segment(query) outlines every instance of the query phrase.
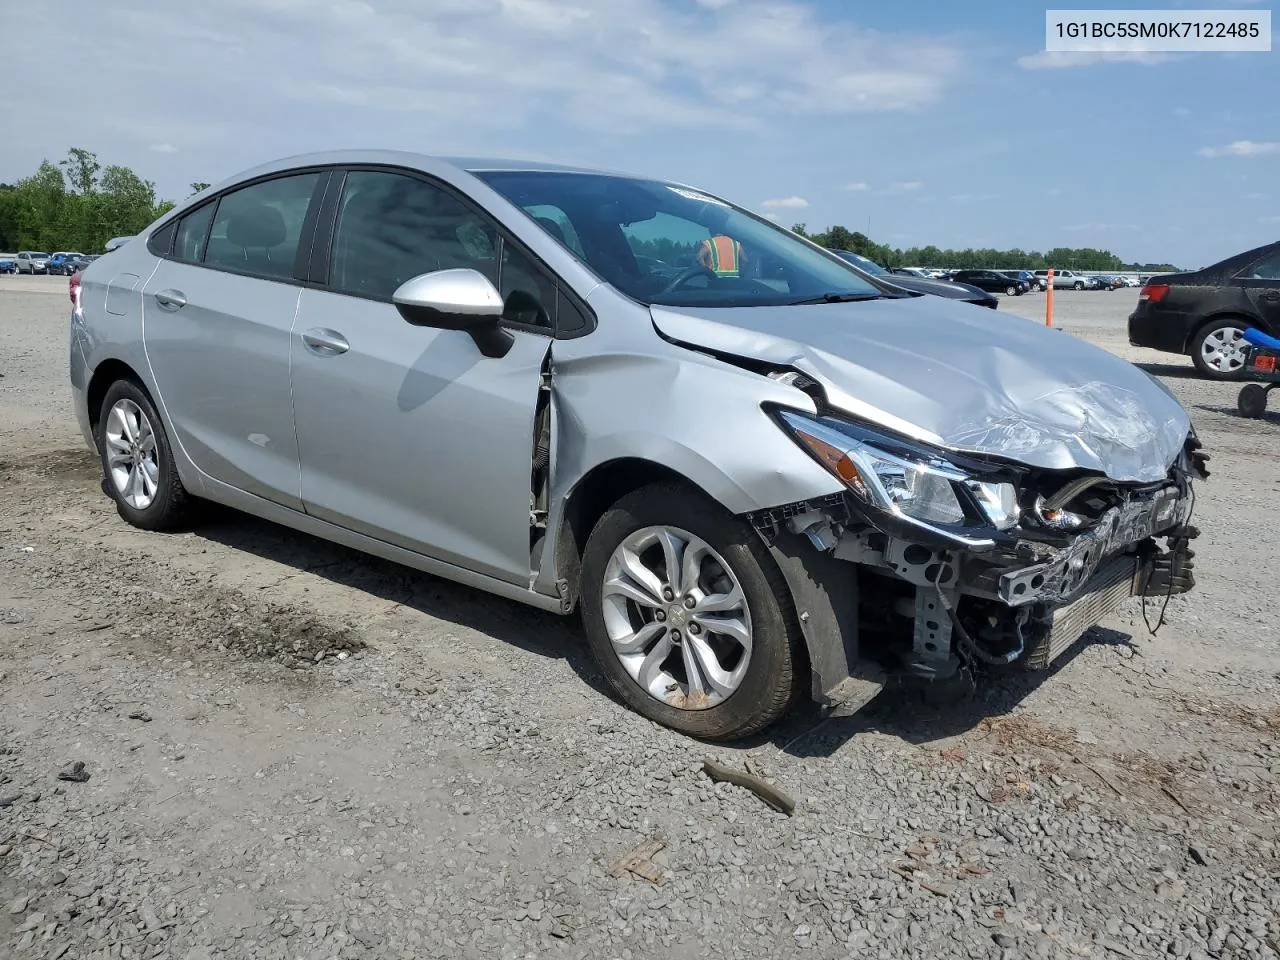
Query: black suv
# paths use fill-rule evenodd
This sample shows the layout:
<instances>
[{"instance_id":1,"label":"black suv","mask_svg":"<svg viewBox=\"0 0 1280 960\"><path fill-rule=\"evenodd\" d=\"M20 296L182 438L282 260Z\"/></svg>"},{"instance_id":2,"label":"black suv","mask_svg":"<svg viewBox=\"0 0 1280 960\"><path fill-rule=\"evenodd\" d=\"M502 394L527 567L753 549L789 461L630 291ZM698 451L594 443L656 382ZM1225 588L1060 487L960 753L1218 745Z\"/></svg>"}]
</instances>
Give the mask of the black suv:
<instances>
[{"instance_id":1,"label":"black suv","mask_svg":"<svg viewBox=\"0 0 1280 960\"><path fill-rule=\"evenodd\" d=\"M1002 292L1012 296L1025 294L1030 288L1029 284L1024 280L995 271L975 269L976 270L961 270L954 273L951 278L954 281L970 285L991 292Z\"/></svg>"},{"instance_id":2,"label":"black suv","mask_svg":"<svg viewBox=\"0 0 1280 960\"><path fill-rule=\"evenodd\" d=\"M1190 356L1202 375L1219 381L1238 377L1244 362L1243 330L1252 326L1274 336L1280 335L1280 242L1274 242L1231 257L1197 271L1153 276L1141 288L1138 305L1127 321L1130 344Z\"/></svg>"}]
</instances>

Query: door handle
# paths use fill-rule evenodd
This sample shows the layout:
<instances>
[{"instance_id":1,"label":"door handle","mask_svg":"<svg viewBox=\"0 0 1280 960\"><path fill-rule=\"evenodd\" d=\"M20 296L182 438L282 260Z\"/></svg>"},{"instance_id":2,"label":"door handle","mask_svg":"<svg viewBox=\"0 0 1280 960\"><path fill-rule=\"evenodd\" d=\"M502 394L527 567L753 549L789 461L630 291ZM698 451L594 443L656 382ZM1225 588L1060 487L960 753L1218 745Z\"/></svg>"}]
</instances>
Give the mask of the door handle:
<instances>
[{"instance_id":1,"label":"door handle","mask_svg":"<svg viewBox=\"0 0 1280 960\"><path fill-rule=\"evenodd\" d=\"M304 332L302 336L305 345L311 352L320 356L335 356L346 352L349 348L349 343L343 335L336 331L325 328L313 328Z\"/></svg>"},{"instance_id":2,"label":"door handle","mask_svg":"<svg viewBox=\"0 0 1280 960\"><path fill-rule=\"evenodd\" d=\"M156 292L154 297L160 307L171 310L177 310L186 305L187 301L184 294L178 290L170 288Z\"/></svg>"}]
</instances>

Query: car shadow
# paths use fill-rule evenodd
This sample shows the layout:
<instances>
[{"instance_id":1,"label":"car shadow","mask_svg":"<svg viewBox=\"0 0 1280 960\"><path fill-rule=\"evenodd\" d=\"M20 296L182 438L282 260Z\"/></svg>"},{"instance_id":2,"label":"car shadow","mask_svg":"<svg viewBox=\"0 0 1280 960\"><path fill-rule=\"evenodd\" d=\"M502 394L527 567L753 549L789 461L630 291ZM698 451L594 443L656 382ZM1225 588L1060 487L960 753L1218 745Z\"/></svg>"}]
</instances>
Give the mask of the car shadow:
<instances>
[{"instance_id":1,"label":"car shadow","mask_svg":"<svg viewBox=\"0 0 1280 960\"><path fill-rule=\"evenodd\" d=\"M1280 424L1280 410L1273 409L1265 411L1261 417L1255 418L1244 417L1239 411L1238 407L1234 405L1195 404L1196 409L1209 413L1215 413L1246 422L1259 422L1273 424ZM1277 393L1277 402L1280 402L1280 389Z\"/></svg>"},{"instance_id":2,"label":"car shadow","mask_svg":"<svg viewBox=\"0 0 1280 960\"><path fill-rule=\"evenodd\" d=\"M420 571L210 503L206 517L191 532L214 543L251 554L373 596L463 628L475 630L523 650L552 659L562 659L587 684L604 695L610 691L591 658L577 616L561 616Z\"/></svg>"},{"instance_id":3,"label":"car shadow","mask_svg":"<svg viewBox=\"0 0 1280 960\"><path fill-rule=\"evenodd\" d=\"M1100 645L1132 649L1132 635L1096 626L1044 671L1015 669L1007 673L986 673L978 675L972 688L949 694L918 686L891 684L853 716L823 718L817 706L797 712L760 739L797 758L828 758L860 734L882 734L919 746L974 732L982 722L1006 716L1042 685L1051 681L1088 647Z\"/></svg>"},{"instance_id":4,"label":"car shadow","mask_svg":"<svg viewBox=\"0 0 1280 960\"><path fill-rule=\"evenodd\" d=\"M1152 375L1188 379L1208 379L1201 376L1194 364L1178 364L1155 362L1136 362L1136 366Z\"/></svg>"}]
</instances>

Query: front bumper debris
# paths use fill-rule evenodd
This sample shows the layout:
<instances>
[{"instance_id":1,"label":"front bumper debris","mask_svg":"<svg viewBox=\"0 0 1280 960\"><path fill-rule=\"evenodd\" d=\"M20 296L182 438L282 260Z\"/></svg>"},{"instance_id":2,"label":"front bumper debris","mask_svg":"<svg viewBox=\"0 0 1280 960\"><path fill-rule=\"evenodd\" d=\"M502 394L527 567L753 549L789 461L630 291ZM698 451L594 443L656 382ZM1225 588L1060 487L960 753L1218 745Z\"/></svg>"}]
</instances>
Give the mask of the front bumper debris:
<instances>
[{"instance_id":1,"label":"front bumper debris","mask_svg":"<svg viewBox=\"0 0 1280 960\"><path fill-rule=\"evenodd\" d=\"M828 707L852 698L863 702L894 672L929 680L944 680L969 667L1047 669L1093 627L1131 597L1167 597L1194 589L1192 541L1199 532L1188 524L1193 500L1189 484L1179 482L1133 494L1104 513L1082 532L1048 538L1019 531L995 549L972 550L912 540L869 527L835 497L764 512L750 517L789 582L814 669L814 698ZM889 644L875 651L868 626L877 611L888 628L877 634Z\"/></svg>"}]
</instances>

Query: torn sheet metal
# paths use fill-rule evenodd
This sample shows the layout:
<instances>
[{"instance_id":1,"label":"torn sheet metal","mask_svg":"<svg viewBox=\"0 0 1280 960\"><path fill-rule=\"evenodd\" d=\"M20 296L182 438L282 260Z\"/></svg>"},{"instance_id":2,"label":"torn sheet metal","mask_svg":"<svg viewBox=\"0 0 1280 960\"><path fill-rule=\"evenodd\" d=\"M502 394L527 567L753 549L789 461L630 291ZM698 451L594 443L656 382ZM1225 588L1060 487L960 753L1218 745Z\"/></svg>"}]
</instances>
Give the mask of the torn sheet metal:
<instances>
[{"instance_id":1,"label":"torn sheet metal","mask_svg":"<svg viewBox=\"0 0 1280 960\"><path fill-rule=\"evenodd\" d=\"M1154 482L1164 478L1190 432L1190 419L1173 395L1134 365L1068 334L1021 318L925 297L862 302L705 310L652 307L653 320L663 334L678 342L800 370L820 383L831 406L914 439L961 452L997 456L1038 468L1095 470L1118 482Z\"/></svg>"}]
</instances>

